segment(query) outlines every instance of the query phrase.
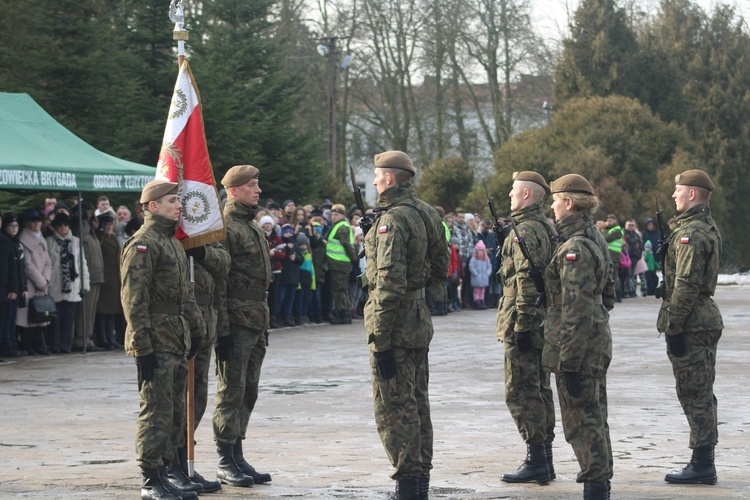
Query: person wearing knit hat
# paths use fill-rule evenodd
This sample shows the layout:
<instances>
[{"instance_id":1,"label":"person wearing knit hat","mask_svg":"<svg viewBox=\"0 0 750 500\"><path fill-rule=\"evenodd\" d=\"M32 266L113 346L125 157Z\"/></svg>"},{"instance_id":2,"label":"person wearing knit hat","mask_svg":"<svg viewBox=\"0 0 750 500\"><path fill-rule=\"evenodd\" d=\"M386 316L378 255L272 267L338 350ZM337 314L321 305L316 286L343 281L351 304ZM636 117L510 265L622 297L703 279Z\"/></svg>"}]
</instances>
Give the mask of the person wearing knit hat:
<instances>
[{"instance_id":1,"label":"person wearing knit hat","mask_svg":"<svg viewBox=\"0 0 750 500\"><path fill-rule=\"evenodd\" d=\"M606 374L612 358L612 337L609 325L609 311L614 305L614 284L611 278L612 265L604 236L595 227L592 212L598 207L598 200L587 180L580 175L569 174L551 182L552 208L557 222L556 226L561 242L545 271L547 316L545 321L544 342L542 357L544 371L555 373L565 439L572 446L581 469L576 480L584 484L584 498L609 498L613 458L607 420Z\"/></svg>"},{"instance_id":2,"label":"person wearing knit hat","mask_svg":"<svg viewBox=\"0 0 750 500\"><path fill-rule=\"evenodd\" d=\"M689 170L675 176L675 189L672 195L677 212L675 228L670 236L666 252L662 246L664 280L656 294L663 299L657 321L657 330L665 335L668 357L673 369L677 395L689 425L690 432L688 446L693 450L691 459L687 466L666 475L665 481L677 484L715 484L717 480L715 464L715 446L718 441L717 399L713 387L716 371L716 354L723 327L722 314L712 297L715 292L721 258L722 242L721 234L712 216L709 201L715 186L706 172L699 170Z\"/></svg>"},{"instance_id":3,"label":"person wearing knit hat","mask_svg":"<svg viewBox=\"0 0 750 500\"><path fill-rule=\"evenodd\" d=\"M483 310L487 308L485 304L485 293L486 289L489 284L490 276L492 272L492 265L488 256L484 242L479 240L474 248L474 253L469 263L469 269L472 275L472 285L474 300L474 309Z\"/></svg>"},{"instance_id":4,"label":"person wearing knit hat","mask_svg":"<svg viewBox=\"0 0 750 500\"><path fill-rule=\"evenodd\" d=\"M1 280L8 283L6 308L4 318L4 322L0 321L0 346L2 357L21 357L26 356L28 352L18 347L18 335L16 320L20 304L24 310L29 297L27 289L26 258L24 247L19 238L20 223L16 215L11 212L5 212L0 220L2 224L2 234L0 244L0 254L5 264L0 271L0 276L7 272L7 281ZM0 308L0 320L4 317Z\"/></svg>"},{"instance_id":5,"label":"person wearing knit hat","mask_svg":"<svg viewBox=\"0 0 750 500\"><path fill-rule=\"evenodd\" d=\"M331 208L332 227L327 239L326 248L328 271L326 275L326 283L330 283L334 306L329 320L331 324L351 324L352 320L349 289L349 276L353 263L357 261L357 254L355 250L353 230L346 216L346 210L343 204L334 204Z\"/></svg>"},{"instance_id":6,"label":"person wearing knit hat","mask_svg":"<svg viewBox=\"0 0 750 500\"><path fill-rule=\"evenodd\" d=\"M297 221L294 220L294 213L296 208L296 204L293 200L289 199L284 201L282 205L282 209L285 215L286 220L293 224Z\"/></svg>"},{"instance_id":7,"label":"person wearing knit hat","mask_svg":"<svg viewBox=\"0 0 750 500\"><path fill-rule=\"evenodd\" d=\"M409 156L399 151L389 151L375 156L373 184L377 192L378 217L365 237L366 269L363 281L367 283L369 294L365 309L365 328L368 338L376 427L394 470L391 477L397 480L397 498L416 498L428 496L433 453L433 435L430 415L428 377L429 370L428 351L434 331L425 296L425 288L447 281L450 254L440 216L432 206L417 198L412 180L415 171Z\"/></svg>"},{"instance_id":8,"label":"person wearing knit hat","mask_svg":"<svg viewBox=\"0 0 750 500\"><path fill-rule=\"evenodd\" d=\"M267 345L266 331L270 318L267 301L267 294L272 274L269 249L264 230L256 222L259 198L262 191L259 185L259 169L251 165L237 165L228 170L221 182L227 188L227 203L223 210L226 229L225 246L231 257L231 265L226 281L226 292L229 315L229 329L217 333L216 360L217 385L214 415L214 438L219 456L217 477L222 483L243 487L272 481L270 474L257 472L244 457L242 443L258 395L259 379Z\"/></svg>"},{"instance_id":9,"label":"person wearing knit hat","mask_svg":"<svg viewBox=\"0 0 750 500\"><path fill-rule=\"evenodd\" d=\"M501 250L501 257L503 296L498 309L496 333L504 348L505 402L527 450L526 458L515 472L503 474L503 482L518 483L535 482L544 483L555 479L552 451L555 421L555 411L549 373L542 368L543 327L546 310L541 295L529 270L532 265L525 255L516 237L506 237L498 243ZM508 195L510 199L510 222L524 239L534 265L542 272L554 252L556 232L545 216L541 203L549 187L541 174L531 171L520 171L512 174L512 187ZM508 223L504 228L511 229Z\"/></svg>"},{"instance_id":10,"label":"person wearing knit hat","mask_svg":"<svg viewBox=\"0 0 750 500\"><path fill-rule=\"evenodd\" d=\"M120 264L122 308L127 324L125 339L126 354L135 358L140 404L140 413L135 424L136 456L143 478L142 495L150 495L165 487L160 482L165 457L173 457L175 446L182 446L185 442L184 422L185 402L184 393L188 376L187 360L195 357L201 345L207 338L207 327L195 298L190 282L187 256L183 247L174 237L182 207L177 192L177 183L161 180L155 180L146 184L140 197L145 219L143 224L124 245Z\"/></svg>"}]
</instances>

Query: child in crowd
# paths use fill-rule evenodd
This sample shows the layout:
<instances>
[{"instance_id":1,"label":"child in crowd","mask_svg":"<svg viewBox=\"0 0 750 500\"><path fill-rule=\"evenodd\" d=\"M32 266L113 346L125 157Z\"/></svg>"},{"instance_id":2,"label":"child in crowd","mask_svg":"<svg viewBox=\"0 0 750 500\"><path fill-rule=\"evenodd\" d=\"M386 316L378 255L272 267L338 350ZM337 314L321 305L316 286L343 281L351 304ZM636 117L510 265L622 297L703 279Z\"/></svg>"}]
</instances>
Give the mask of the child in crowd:
<instances>
[{"instance_id":1,"label":"child in crowd","mask_svg":"<svg viewBox=\"0 0 750 500\"><path fill-rule=\"evenodd\" d=\"M654 295L658 282L657 270L659 269L659 264L657 263L652 250L652 245L651 241L646 241L644 248L644 257L647 267L645 274L647 290L647 295Z\"/></svg>"},{"instance_id":2,"label":"child in crowd","mask_svg":"<svg viewBox=\"0 0 750 500\"><path fill-rule=\"evenodd\" d=\"M469 262L469 267L471 275L471 282L473 290L473 296L476 309L482 310L487 308L484 301L485 294L485 290L489 283L490 276L492 272L492 265L487 253L484 242L480 240L475 246L475 251Z\"/></svg>"},{"instance_id":3,"label":"child in crowd","mask_svg":"<svg viewBox=\"0 0 750 500\"><path fill-rule=\"evenodd\" d=\"M274 230L275 224L274 219L270 216L266 215L261 218L259 223L264 232L269 248L272 271L272 276L269 288L268 307L275 314L271 316L269 323L269 328L278 328L279 326L276 321L275 312L277 302L279 281L282 269L282 263L286 256L285 246L280 236Z\"/></svg>"},{"instance_id":4,"label":"child in crowd","mask_svg":"<svg viewBox=\"0 0 750 500\"><path fill-rule=\"evenodd\" d=\"M306 316L312 293L315 289L315 272L313 264L312 255L309 250L309 239L305 233L299 233L296 237L296 242L303 261L299 270L299 284L296 291L293 311L295 324L300 325L308 323L310 319Z\"/></svg>"},{"instance_id":5,"label":"child in crowd","mask_svg":"<svg viewBox=\"0 0 750 500\"><path fill-rule=\"evenodd\" d=\"M460 310L460 299L458 291L458 287L461 283L462 273L463 268L462 265L459 252L459 241L456 236L452 236L450 240L450 249L451 253L448 277L448 292L451 305L451 311Z\"/></svg>"},{"instance_id":6,"label":"child in crowd","mask_svg":"<svg viewBox=\"0 0 750 500\"><path fill-rule=\"evenodd\" d=\"M285 247L286 252L285 257L281 263L282 267L279 279L277 303L274 309L274 315L279 326L295 326L292 316L292 312L295 294L300 278L300 267L303 262L303 258L298 249L296 243L296 238L293 226L286 222L281 229L281 237Z\"/></svg>"}]
</instances>

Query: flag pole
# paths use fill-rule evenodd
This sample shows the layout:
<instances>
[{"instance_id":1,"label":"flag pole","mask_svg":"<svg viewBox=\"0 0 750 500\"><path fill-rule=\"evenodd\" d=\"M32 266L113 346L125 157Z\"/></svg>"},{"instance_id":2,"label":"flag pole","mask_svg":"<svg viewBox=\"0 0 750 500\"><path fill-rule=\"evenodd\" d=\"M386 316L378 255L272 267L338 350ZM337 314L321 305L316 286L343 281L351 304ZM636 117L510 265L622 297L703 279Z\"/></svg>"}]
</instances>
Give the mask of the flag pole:
<instances>
[{"instance_id":1,"label":"flag pole","mask_svg":"<svg viewBox=\"0 0 750 500\"><path fill-rule=\"evenodd\" d=\"M186 395L186 444L188 477L192 478L195 472L194 465L194 431L195 424L194 420L195 412L194 387L195 369L195 357L187 361L188 369ZM169 13L170 20L174 22L173 39L177 41L178 47L178 73L185 59L185 43L189 37L188 31L184 29L184 7L181 0L171 0L170 4ZM192 257L189 257L190 279L191 286L194 288L194 262Z\"/></svg>"}]
</instances>

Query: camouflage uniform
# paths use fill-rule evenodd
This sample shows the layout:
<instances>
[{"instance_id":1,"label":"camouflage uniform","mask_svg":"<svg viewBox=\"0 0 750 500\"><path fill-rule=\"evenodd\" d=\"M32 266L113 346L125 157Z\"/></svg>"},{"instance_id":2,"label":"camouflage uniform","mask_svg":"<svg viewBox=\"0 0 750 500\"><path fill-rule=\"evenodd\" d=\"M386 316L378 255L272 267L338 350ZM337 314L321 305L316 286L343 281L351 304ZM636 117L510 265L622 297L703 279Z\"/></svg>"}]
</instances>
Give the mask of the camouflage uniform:
<instances>
[{"instance_id":1,"label":"camouflage uniform","mask_svg":"<svg viewBox=\"0 0 750 500\"><path fill-rule=\"evenodd\" d=\"M225 247L231 256L231 265L227 279L227 303L229 319L229 331L217 331L218 336L233 335L233 347L228 361L216 360L217 390L213 423L215 440L222 445L234 445L238 438L244 439L249 419L258 396L258 386L261 368L266 351L269 314L266 298L271 276L269 249L264 233L255 220L257 207L250 207L230 198L224 210L226 229Z\"/></svg>"},{"instance_id":2,"label":"camouflage uniform","mask_svg":"<svg viewBox=\"0 0 750 500\"><path fill-rule=\"evenodd\" d=\"M389 207L373 225L365 240L367 260L366 273L370 293L365 309L365 325L368 336L376 426L387 454L395 470L391 477L396 480L409 476L427 475L432 467L432 449L433 437L428 394L428 351L433 332L432 322L424 297L424 287L446 281L449 255L439 216L431 206L417 199L410 180L391 187L378 196L378 207ZM386 380L378 374L373 352L382 352L393 349L398 371L392 379Z\"/></svg>"},{"instance_id":3,"label":"camouflage uniform","mask_svg":"<svg viewBox=\"0 0 750 500\"><path fill-rule=\"evenodd\" d=\"M535 306L537 292L533 280L529 275L530 265L512 234L504 240L502 251L503 296L497 314L497 337L505 345L505 401L525 443L538 443L551 442L554 438L555 418L553 396L550 384L550 373L543 370L541 362L542 349L544 345L544 308ZM511 217L525 241L534 263L538 265L551 259L554 251L556 232L544 215L540 203L512 212ZM532 348L522 354L515 345L514 332L531 332Z\"/></svg>"},{"instance_id":4,"label":"camouflage uniform","mask_svg":"<svg viewBox=\"0 0 750 500\"><path fill-rule=\"evenodd\" d=\"M676 358L668 349L668 356L672 365L675 378L677 395L690 425L690 448L716 445L718 441L717 400L713 391L717 346L722 333L723 321L718 307L711 297L716 289L722 242L720 233L711 215L708 204L699 204L687 210L676 218L677 226L671 235L668 251L664 261L665 283L665 296L659 313L657 325L658 331L670 336L687 332L685 354Z\"/></svg>"},{"instance_id":5,"label":"camouflage uniform","mask_svg":"<svg viewBox=\"0 0 750 500\"><path fill-rule=\"evenodd\" d=\"M201 261L195 260L195 298L207 326L208 334L207 340L202 344L195 358L194 367L194 389L195 411L194 426L196 430L207 407L209 367L212 352L217 336L217 332L229 332L229 327L225 291L226 284L225 279L229 271L231 259L227 250L220 243L212 243L205 246L205 256Z\"/></svg>"},{"instance_id":6,"label":"camouflage uniform","mask_svg":"<svg viewBox=\"0 0 750 500\"><path fill-rule=\"evenodd\" d=\"M173 236L177 222L146 211L144 224L125 244L122 255L121 268L122 283L121 296L124 314L128 324L125 339L126 353L139 357L156 352L158 366L151 381L139 380L140 412L136 424L136 449L138 465L148 469L157 468L171 461L174 448L185 444L185 434L179 431L185 428L185 392L187 377L186 355L189 351L192 337L206 337L206 325L199 312L189 280L188 261L182 246Z\"/></svg>"},{"instance_id":7,"label":"camouflage uniform","mask_svg":"<svg viewBox=\"0 0 750 500\"><path fill-rule=\"evenodd\" d=\"M581 468L577 478L578 482L608 483L613 473L613 463L607 416L606 373L612 357L612 344L608 313L614 302L614 286L610 272L611 263L605 239L596 229L590 215L585 212L575 212L558 222L556 228L562 241L546 271L545 278L547 293L547 314L542 362L545 370L555 372L565 439L571 444ZM572 397L567 389L563 372L579 373L582 390L580 397Z\"/></svg>"}]
</instances>

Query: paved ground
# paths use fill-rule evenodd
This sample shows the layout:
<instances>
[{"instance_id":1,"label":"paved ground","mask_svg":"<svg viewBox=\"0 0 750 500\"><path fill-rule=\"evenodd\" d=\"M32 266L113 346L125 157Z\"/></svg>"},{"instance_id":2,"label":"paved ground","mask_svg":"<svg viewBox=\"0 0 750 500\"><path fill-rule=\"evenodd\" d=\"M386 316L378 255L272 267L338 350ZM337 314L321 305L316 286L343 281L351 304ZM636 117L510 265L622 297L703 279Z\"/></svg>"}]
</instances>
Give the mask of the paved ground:
<instances>
[{"instance_id":1,"label":"paved ground","mask_svg":"<svg viewBox=\"0 0 750 500\"><path fill-rule=\"evenodd\" d=\"M364 332L361 320L350 326L319 326L273 331L262 378L261 394L249 431L250 462L273 474L273 484L245 489L227 487L219 494L204 496L220 498L322 498L383 499L392 488L387 460L374 428ZM139 477L134 458L134 423L138 408L133 360L118 352L24 358L0 364L0 498L138 498ZM676 487L663 482L664 473L682 466L689 457L687 424L678 403L663 338L658 338L654 326L659 301L641 298L627 300L613 311L614 359L608 376L610 425L616 465L611 497L628 499L703 498L750 498L750 412L748 402L750 343L750 287L723 286L716 296L726 324L719 350L716 392L719 401L720 443L717 449L718 486ZM466 311L435 319L436 331L431 352L431 398L436 440L432 499L581 498L581 485L574 483L578 467L559 426L554 448L557 480L547 486L502 484L499 477L517 467L526 453L503 401L502 349L494 335L494 311ZM205 420L197 432L196 469L212 477L217 458L212 444L210 421Z\"/></svg>"}]
</instances>

